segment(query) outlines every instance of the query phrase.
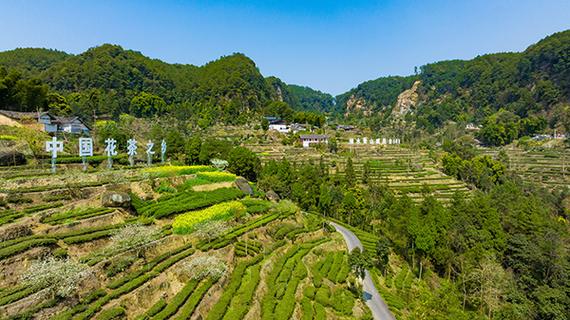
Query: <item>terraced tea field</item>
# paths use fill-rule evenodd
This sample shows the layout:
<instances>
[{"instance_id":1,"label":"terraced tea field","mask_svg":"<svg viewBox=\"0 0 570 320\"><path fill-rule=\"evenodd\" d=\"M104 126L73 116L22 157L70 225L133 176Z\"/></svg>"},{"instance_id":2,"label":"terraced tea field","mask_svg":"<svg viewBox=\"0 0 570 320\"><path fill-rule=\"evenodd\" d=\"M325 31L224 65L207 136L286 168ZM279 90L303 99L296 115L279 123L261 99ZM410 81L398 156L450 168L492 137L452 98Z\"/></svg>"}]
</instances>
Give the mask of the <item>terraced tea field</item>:
<instances>
[{"instance_id":1,"label":"terraced tea field","mask_svg":"<svg viewBox=\"0 0 570 320\"><path fill-rule=\"evenodd\" d=\"M519 149L503 148L509 158L509 170L519 175L525 180L532 181L548 187L565 187L570 186L570 171L568 167L570 160L570 151L553 150L545 151L526 151ZM491 150L487 149L483 153L495 156L499 153L499 150Z\"/></svg>"},{"instance_id":2,"label":"terraced tea field","mask_svg":"<svg viewBox=\"0 0 570 320\"><path fill-rule=\"evenodd\" d=\"M456 192L468 196L470 191L464 183L442 173L424 151L415 151L394 146L384 146L354 145L341 148L337 154L322 153L324 163L328 164L332 173L344 174L347 158L351 156L356 176L361 182L366 162L369 166L369 180L384 183L398 195L406 194L416 201L421 200L423 191L427 190L440 200L445 202L450 200ZM285 159L299 163L312 161L318 164L322 154L312 148L306 149L283 146L268 146L258 145L248 147L257 152L264 161Z\"/></svg>"},{"instance_id":3,"label":"terraced tea field","mask_svg":"<svg viewBox=\"0 0 570 320\"><path fill-rule=\"evenodd\" d=\"M320 217L301 213L294 204L286 200L276 203L248 196L234 186L235 176L203 166L161 167L92 171L85 173L78 170L61 170L52 175L47 168L23 167L0 170L3 208L0 212L0 319L292 319L371 319L370 311L359 298L341 235L324 232ZM104 206L101 197L108 192L131 197L130 205L114 207Z\"/></svg>"}]
</instances>

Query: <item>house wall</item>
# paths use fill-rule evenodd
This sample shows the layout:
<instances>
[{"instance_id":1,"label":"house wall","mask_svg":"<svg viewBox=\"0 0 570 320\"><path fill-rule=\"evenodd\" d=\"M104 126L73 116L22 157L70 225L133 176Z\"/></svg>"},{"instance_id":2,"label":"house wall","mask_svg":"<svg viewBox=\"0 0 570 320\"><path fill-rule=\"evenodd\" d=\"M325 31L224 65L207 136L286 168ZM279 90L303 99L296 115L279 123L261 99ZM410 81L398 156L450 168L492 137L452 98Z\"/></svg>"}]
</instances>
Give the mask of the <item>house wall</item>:
<instances>
[{"instance_id":1,"label":"house wall","mask_svg":"<svg viewBox=\"0 0 570 320\"><path fill-rule=\"evenodd\" d=\"M43 115L38 118L38 122L42 124L51 124L51 118L47 115Z\"/></svg>"},{"instance_id":2,"label":"house wall","mask_svg":"<svg viewBox=\"0 0 570 320\"><path fill-rule=\"evenodd\" d=\"M58 128L56 124L44 124L44 131L50 133L54 133L58 131Z\"/></svg>"},{"instance_id":3,"label":"house wall","mask_svg":"<svg viewBox=\"0 0 570 320\"><path fill-rule=\"evenodd\" d=\"M273 125L269 125L269 130L272 130L277 131L282 133L286 133L290 131L289 127L287 125L281 124L271 124Z\"/></svg>"},{"instance_id":4,"label":"house wall","mask_svg":"<svg viewBox=\"0 0 570 320\"><path fill-rule=\"evenodd\" d=\"M310 147L311 144L322 143L328 144L328 139L302 139L302 145L305 149L306 148Z\"/></svg>"}]
</instances>

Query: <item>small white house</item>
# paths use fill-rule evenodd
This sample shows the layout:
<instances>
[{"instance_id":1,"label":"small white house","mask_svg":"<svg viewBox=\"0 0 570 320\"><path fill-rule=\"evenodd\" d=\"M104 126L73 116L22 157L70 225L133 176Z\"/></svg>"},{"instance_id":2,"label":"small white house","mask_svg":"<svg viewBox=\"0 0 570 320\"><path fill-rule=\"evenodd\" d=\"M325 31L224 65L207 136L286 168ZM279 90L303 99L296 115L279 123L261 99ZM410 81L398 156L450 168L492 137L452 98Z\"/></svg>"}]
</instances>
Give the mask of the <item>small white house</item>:
<instances>
[{"instance_id":1,"label":"small white house","mask_svg":"<svg viewBox=\"0 0 570 320\"><path fill-rule=\"evenodd\" d=\"M277 131L282 133L286 133L290 132L290 126L284 123L277 123L275 124L270 124L269 126L269 130Z\"/></svg>"},{"instance_id":2,"label":"small white house","mask_svg":"<svg viewBox=\"0 0 570 320\"><path fill-rule=\"evenodd\" d=\"M311 144L317 144L321 143L328 144L328 136L326 135L313 134L309 134L307 135L302 135L301 134L300 139L304 148L308 148Z\"/></svg>"}]
</instances>

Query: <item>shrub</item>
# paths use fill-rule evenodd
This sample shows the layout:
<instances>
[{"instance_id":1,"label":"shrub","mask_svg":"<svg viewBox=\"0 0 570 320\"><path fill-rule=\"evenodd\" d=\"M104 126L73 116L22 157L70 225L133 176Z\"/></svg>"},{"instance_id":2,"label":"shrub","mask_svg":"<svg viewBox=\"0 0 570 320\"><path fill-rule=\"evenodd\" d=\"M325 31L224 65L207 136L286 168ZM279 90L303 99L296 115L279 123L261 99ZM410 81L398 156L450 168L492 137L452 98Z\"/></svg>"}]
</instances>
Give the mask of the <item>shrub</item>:
<instances>
[{"instance_id":1,"label":"shrub","mask_svg":"<svg viewBox=\"0 0 570 320\"><path fill-rule=\"evenodd\" d=\"M274 238L279 240L284 239L286 235L290 232L294 230L302 227L298 225L290 223L285 223L287 224L281 224L277 230L272 234Z\"/></svg>"},{"instance_id":2,"label":"shrub","mask_svg":"<svg viewBox=\"0 0 570 320\"><path fill-rule=\"evenodd\" d=\"M145 320L149 319L158 313L165 308L167 304L164 298L161 298L150 308L141 316L136 319L139 320Z\"/></svg>"},{"instance_id":3,"label":"shrub","mask_svg":"<svg viewBox=\"0 0 570 320\"><path fill-rule=\"evenodd\" d=\"M18 243L14 245L10 246L0 249L0 260L5 258L22 252L34 247L52 245L57 243L57 239L45 239L39 238L41 239L32 239Z\"/></svg>"},{"instance_id":4,"label":"shrub","mask_svg":"<svg viewBox=\"0 0 570 320\"><path fill-rule=\"evenodd\" d=\"M23 196L24 195L18 194L8 194L8 195L6 198L6 202L14 204L19 204L32 203L33 201L31 198Z\"/></svg>"},{"instance_id":5,"label":"shrub","mask_svg":"<svg viewBox=\"0 0 570 320\"><path fill-rule=\"evenodd\" d=\"M241 281L241 285L238 290L234 295L231 303L224 318L229 319L243 319L249 310L256 289L260 281L261 264L257 263L248 269Z\"/></svg>"},{"instance_id":6,"label":"shrub","mask_svg":"<svg viewBox=\"0 0 570 320\"><path fill-rule=\"evenodd\" d=\"M68 252L66 248L62 248L60 247L54 250L53 249L52 255L56 258L64 258L68 257Z\"/></svg>"},{"instance_id":7,"label":"shrub","mask_svg":"<svg viewBox=\"0 0 570 320\"><path fill-rule=\"evenodd\" d=\"M45 260L33 262L29 269L22 277L22 282L31 287L49 288L52 292L61 297L67 297L73 294L84 279L91 275L89 268L85 265L81 264L69 259L64 260L51 258Z\"/></svg>"},{"instance_id":8,"label":"shrub","mask_svg":"<svg viewBox=\"0 0 570 320\"><path fill-rule=\"evenodd\" d=\"M162 320L167 319L174 315L192 293L195 289L199 281L195 279L193 279L184 286L181 291L177 293L174 297L167 305L167 306L154 316L152 320Z\"/></svg>"},{"instance_id":9,"label":"shrub","mask_svg":"<svg viewBox=\"0 0 570 320\"><path fill-rule=\"evenodd\" d=\"M250 221L247 223L238 226L233 229L228 233L221 237L211 243L208 243L203 241L198 244L198 248L201 250L218 249L222 247L227 245L236 238L243 234L261 226L265 225L281 217L276 213L272 214L266 215Z\"/></svg>"},{"instance_id":10,"label":"shrub","mask_svg":"<svg viewBox=\"0 0 570 320\"><path fill-rule=\"evenodd\" d=\"M301 301L302 317L303 320L312 320L313 318L313 307L311 302L307 297L303 297Z\"/></svg>"},{"instance_id":11,"label":"shrub","mask_svg":"<svg viewBox=\"0 0 570 320\"><path fill-rule=\"evenodd\" d=\"M224 261L215 256L203 255L193 259L188 262L186 262L182 268L181 272L188 275L192 279L197 280L201 280L210 277L214 279L219 279L225 274L227 270L227 266Z\"/></svg>"},{"instance_id":12,"label":"shrub","mask_svg":"<svg viewBox=\"0 0 570 320\"><path fill-rule=\"evenodd\" d=\"M132 256L121 256L118 258L109 265L106 269L106 274L108 277L112 277L118 274L119 273L124 271L130 267L136 260L136 258Z\"/></svg>"},{"instance_id":13,"label":"shrub","mask_svg":"<svg viewBox=\"0 0 570 320\"><path fill-rule=\"evenodd\" d=\"M66 194L65 193L61 194L47 195L43 197L42 196L42 201L47 202L51 202L65 200L72 200L72 196L70 194Z\"/></svg>"},{"instance_id":14,"label":"shrub","mask_svg":"<svg viewBox=\"0 0 570 320\"><path fill-rule=\"evenodd\" d=\"M251 260L240 263L236 266L229 279L229 282L226 286L224 291L216 304L212 308L209 312L206 319L208 320L217 319L222 319L235 294L239 288L241 284L243 276L248 267L261 261L260 256Z\"/></svg>"},{"instance_id":15,"label":"shrub","mask_svg":"<svg viewBox=\"0 0 570 320\"><path fill-rule=\"evenodd\" d=\"M273 208L273 210L281 215L286 216L293 214L297 212L298 208L292 201L287 200L283 200L276 204Z\"/></svg>"},{"instance_id":16,"label":"shrub","mask_svg":"<svg viewBox=\"0 0 570 320\"><path fill-rule=\"evenodd\" d=\"M136 223L134 224L127 225L115 231L111 239L110 247L112 251L119 251L132 248L141 246L146 244L155 240L159 234L160 230L153 226L147 226Z\"/></svg>"},{"instance_id":17,"label":"shrub","mask_svg":"<svg viewBox=\"0 0 570 320\"><path fill-rule=\"evenodd\" d=\"M216 280L212 279L208 279L202 283L191 295L180 309L179 314L175 319L178 320L185 320L190 318L196 307L208 290L212 287Z\"/></svg>"},{"instance_id":18,"label":"shrub","mask_svg":"<svg viewBox=\"0 0 570 320\"><path fill-rule=\"evenodd\" d=\"M262 249L262 244L256 241L240 241L235 243L235 249L236 255L241 256L247 256L249 255L254 256L260 253Z\"/></svg>"},{"instance_id":19,"label":"shrub","mask_svg":"<svg viewBox=\"0 0 570 320\"><path fill-rule=\"evenodd\" d=\"M201 240L206 240L209 242L214 239L217 238L229 229L229 226L227 222L222 220L211 220L200 223L195 226L195 235Z\"/></svg>"},{"instance_id":20,"label":"shrub","mask_svg":"<svg viewBox=\"0 0 570 320\"><path fill-rule=\"evenodd\" d=\"M115 230L101 230L103 231L99 231L86 234L82 235L68 237L62 240L65 242L65 243L69 245L74 244L78 244L91 241L102 238L107 237L113 234Z\"/></svg>"},{"instance_id":21,"label":"shrub","mask_svg":"<svg viewBox=\"0 0 570 320\"><path fill-rule=\"evenodd\" d=\"M259 199L250 198L246 198L241 200L241 201L247 208L247 212L251 214L256 214L265 212L269 210L273 205L270 201Z\"/></svg>"},{"instance_id":22,"label":"shrub","mask_svg":"<svg viewBox=\"0 0 570 320\"><path fill-rule=\"evenodd\" d=\"M326 320L326 311L324 306L318 303L315 303L314 308L315 306L315 318L313 319L320 320Z\"/></svg>"},{"instance_id":23,"label":"shrub","mask_svg":"<svg viewBox=\"0 0 570 320\"><path fill-rule=\"evenodd\" d=\"M328 287L324 286L319 288L318 288L315 295L315 301L325 306L329 305L330 290Z\"/></svg>"},{"instance_id":24,"label":"shrub","mask_svg":"<svg viewBox=\"0 0 570 320\"><path fill-rule=\"evenodd\" d=\"M193 232L197 224L210 220L218 220L227 219L239 212L245 212L246 208L240 201L236 201L229 202L218 204L202 210L189 212L185 214L176 217L172 225L174 232L180 234L186 234Z\"/></svg>"},{"instance_id":25,"label":"shrub","mask_svg":"<svg viewBox=\"0 0 570 320\"><path fill-rule=\"evenodd\" d=\"M102 311L98 317L97 316L96 320L109 320L116 319L125 315L126 311L123 307L119 306L118 306L113 308Z\"/></svg>"},{"instance_id":26,"label":"shrub","mask_svg":"<svg viewBox=\"0 0 570 320\"><path fill-rule=\"evenodd\" d=\"M63 212L59 212L41 220L45 223L56 224L61 224L67 222L71 220L80 219L84 219L113 212L114 209L98 207L94 207L92 208L83 208L71 210Z\"/></svg>"},{"instance_id":27,"label":"shrub","mask_svg":"<svg viewBox=\"0 0 570 320\"><path fill-rule=\"evenodd\" d=\"M3 295L0 299L0 306L3 306L19 300L32 294L40 290L41 288L42 287L25 286L21 286L17 288L15 289L17 290L11 290L5 294L4 293L3 291Z\"/></svg>"},{"instance_id":28,"label":"shrub","mask_svg":"<svg viewBox=\"0 0 570 320\"><path fill-rule=\"evenodd\" d=\"M110 283L106 286L111 289L115 289L136 278L151 270L161 263L167 259L175 256L183 252L192 248L192 243L187 244L177 248L173 251L167 252L157 257L151 261L142 266L142 268L135 272L129 274L124 277Z\"/></svg>"}]
</instances>

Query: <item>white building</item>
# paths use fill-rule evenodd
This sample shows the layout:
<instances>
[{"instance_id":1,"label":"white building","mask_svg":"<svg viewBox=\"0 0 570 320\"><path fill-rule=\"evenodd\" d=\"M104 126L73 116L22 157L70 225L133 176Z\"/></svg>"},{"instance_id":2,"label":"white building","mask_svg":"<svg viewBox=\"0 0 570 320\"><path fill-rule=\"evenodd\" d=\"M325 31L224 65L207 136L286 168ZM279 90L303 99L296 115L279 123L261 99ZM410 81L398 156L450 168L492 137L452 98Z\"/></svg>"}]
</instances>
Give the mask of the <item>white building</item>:
<instances>
[{"instance_id":1,"label":"white building","mask_svg":"<svg viewBox=\"0 0 570 320\"><path fill-rule=\"evenodd\" d=\"M290 132L290 126L284 123L277 123L275 124L270 124L269 126L269 130L277 131L282 133L286 133Z\"/></svg>"},{"instance_id":2,"label":"white building","mask_svg":"<svg viewBox=\"0 0 570 320\"><path fill-rule=\"evenodd\" d=\"M313 134L309 134L307 135L302 135L301 134L300 139L304 148L308 148L311 144L316 144L321 143L328 144L328 136L326 135Z\"/></svg>"}]
</instances>

